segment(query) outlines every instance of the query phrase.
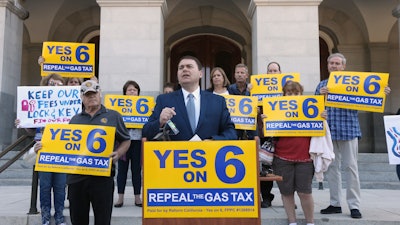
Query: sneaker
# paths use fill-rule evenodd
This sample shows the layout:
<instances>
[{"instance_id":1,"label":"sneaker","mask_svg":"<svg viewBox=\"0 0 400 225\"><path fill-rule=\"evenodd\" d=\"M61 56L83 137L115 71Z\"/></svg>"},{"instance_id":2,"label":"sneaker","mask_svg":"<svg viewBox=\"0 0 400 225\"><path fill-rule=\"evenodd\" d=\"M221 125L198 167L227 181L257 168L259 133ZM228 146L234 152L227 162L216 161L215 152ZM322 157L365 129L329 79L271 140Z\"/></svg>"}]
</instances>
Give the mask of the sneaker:
<instances>
[{"instance_id":1,"label":"sneaker","mask_svg":"<svg viewBox=\"0 0 400 225\"><path fill-rule=\"evenodd\" d=\"M357 219L363 218L362 217L362 215L358 209L351 209L351 217Z\"/></svg>"},{"instance_id":2,"label":"sneaker","mask_svg":"<svg viewBox=\"0 0 400 225\"><path fill-rule=\"evenodd\" d=\"M66 223L62 222L64 223L57 224L60 225L66 225Z\"/></svg>"},{"instance_id":3,"label":"sneaker","mask_svg":"<svg viewBox=\"0 0 400 225\"><path fill-rule=\"evenodd\" d=\"M342 211L341 207L338 207L330 205L331 206L329 206L325 209L323 209L319 212L322 214L329 214L342 213Z\"/></svg>"},{"instance_id":4,"label":"sneaker","mask_svg":"<svg viewBox=\"0 0 400 225\"><path fill-rule=\"evenodd\" d=\"M42 224L44 225L50 225L50 223L51 222L47 221Z\"/></svg>"}]
</instances>

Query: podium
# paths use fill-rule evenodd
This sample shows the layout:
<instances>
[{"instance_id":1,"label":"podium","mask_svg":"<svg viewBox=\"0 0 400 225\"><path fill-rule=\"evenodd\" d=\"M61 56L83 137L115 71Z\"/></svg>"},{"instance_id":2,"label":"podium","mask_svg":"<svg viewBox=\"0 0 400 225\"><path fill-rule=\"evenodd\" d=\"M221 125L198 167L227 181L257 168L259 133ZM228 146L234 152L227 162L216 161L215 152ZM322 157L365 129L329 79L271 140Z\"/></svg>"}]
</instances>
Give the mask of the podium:
<instances>
[{"instance_id":1,"label":"podium","mask_svg":"<svg viewBox=\"0 0 400 225\"><path fill-rule=\"evenodd\" d=\"M259 177L258 148L259 144L254 141L218 141L186 142L148 142L144 140L143 145L143 196L142 225L261 225L259 184L260 180L282 180L281 176L270 175L266 177ZM189 175L194 171L203 171L207 178L194 183L186 176L183 182L181 178L187 170ZM174 202L165 198L175 192L185 196L195 196L186 198L183 202ZM214 195L215 202L208 202L203 193ZM236 196L236 199L231 197L225 202L215 196ZM164 202L157 203L158 196ZM175 156L174 160L170 159L171 154ZM241 151L241 148L246 148L246 151ZM249 198L252 202L246 202Z\"/></svg>"}]
</instances>

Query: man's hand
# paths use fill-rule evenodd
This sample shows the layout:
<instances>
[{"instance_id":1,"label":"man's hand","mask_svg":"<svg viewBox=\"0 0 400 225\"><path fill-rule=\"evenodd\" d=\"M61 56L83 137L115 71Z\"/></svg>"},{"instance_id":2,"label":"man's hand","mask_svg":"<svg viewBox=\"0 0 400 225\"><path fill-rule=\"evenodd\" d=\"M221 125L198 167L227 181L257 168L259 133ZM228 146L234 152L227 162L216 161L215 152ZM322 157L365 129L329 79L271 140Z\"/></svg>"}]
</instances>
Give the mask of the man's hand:
<instances>
[{"instance_id":1,"label":"man's hand","mask_svg":"<svg viewBox=\"0 0 400 225\"><path fill-rule=\"evenodd\" d=\"M172 117L176 115L175 109L174 107L170 108L169 107L165 107L161 112L159 120L160 123L160 127L163 127L167 121L171 119Z\"/></svg>"},{"instance_id":2,"label":"man's hand","mask_svg":"<svg viewBox=\"0 0 400 225\"><path fill-rule=\"evenodd\" d=\"M321 95L325 95L328 94L329 91L326 85L325 87L321 87L320 89L320 93Z\"/></svg>"},{"instance_id":3,"label":"man's hand","mask_svg":"<svg viewBox=\"0 0 400 225\"><path fill-rule=\"evenodd\" d=\"M36 142L34 146L34 150L36 154L41 148L42 150L42 144L39 140L39 142Z\"/></svg>"},{"instance_id":4,"label":"man's hand","mask_svg":"<svg viewBox=\"0 0 400 225\"><path fill-rule=\"evenodd\" d=\"M114 163L118 162L119 158L123 155L120 155L119 151L115 151L111 153L109 157L111 157L113 161L113 163Z\"/></svg>"},{"instance_id":5,"label":"man's hand","mask_svg":"<svg viewBox=\"0 0 400 225\"><path fill-rule=\"evenodd\" d=\"M321 112L321 117L325 119L327 119L328 115L327 110L323 110L322 114Z\"/></svg>"},{"instance_id":6,"label":"man's hand","mask_svg":"<svg viewBox=\"0 0 400 225\"><path fill-rule=\"evenodd\" d=\"M128 150L131 142L130 140L126 140L122 142L121 142L116 150L112 152L112 153L108 156L112 158L112 162L114 163L118 162L118 161Z\"/></svg>"}]
</instances>

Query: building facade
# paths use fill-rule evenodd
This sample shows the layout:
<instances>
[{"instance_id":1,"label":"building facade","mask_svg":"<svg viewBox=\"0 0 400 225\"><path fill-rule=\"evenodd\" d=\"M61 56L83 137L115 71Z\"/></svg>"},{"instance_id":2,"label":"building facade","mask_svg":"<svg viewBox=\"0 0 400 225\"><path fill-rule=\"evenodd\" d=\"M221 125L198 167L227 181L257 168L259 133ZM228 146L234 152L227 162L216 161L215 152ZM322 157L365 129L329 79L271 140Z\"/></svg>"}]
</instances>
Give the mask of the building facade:
<instances>
[{"instance_id":1,"label":"building facade","mask_svg":"<svg viewBox=\"0 0 400 225\"><path fill-rule=\"evenodd\" d=\"M0 119L0 149L12 143L17 138L17 130L13 127L16 114L16 94L18 85L38 85L41 78L37 59L41 54L43 41L90 42L96 44L96 72L104 93L122 93L122 87L126 80L135 80L140 84L143 95L159 95L164 82L176 82L177 61L182 55L191 54L195 55L203 62L205 78L201 82L201 87L205 90L209 85L209 73L214 66L223 67L229 78L234 81L233 74L234 66L238 63L248 64L251 74L265 73L267 64L274 60L281 64L283 72L299 72L306 93L313 93L320 80L327 77L326 58L331 52L341 52L348 58L347 70L358 71L389 72L390 76L389 84L393 91L386 101L385 114L395 113L400 106L399 97L400 93L399 42L399 33L400 1L394 0L189 0L0 0ZM386 152L382 115L377 113L359 112L362 127L363 137L360 141L360 152Z\"/></svg>"}]
</instances>

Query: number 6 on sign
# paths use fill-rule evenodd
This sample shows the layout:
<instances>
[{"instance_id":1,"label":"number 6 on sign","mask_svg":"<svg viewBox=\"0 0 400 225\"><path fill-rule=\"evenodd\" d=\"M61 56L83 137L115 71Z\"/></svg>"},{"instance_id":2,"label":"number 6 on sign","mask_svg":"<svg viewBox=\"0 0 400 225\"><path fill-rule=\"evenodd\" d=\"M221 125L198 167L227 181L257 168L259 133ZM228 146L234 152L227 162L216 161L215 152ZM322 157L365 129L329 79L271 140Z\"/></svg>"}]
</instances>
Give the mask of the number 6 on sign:
<instances>
[{"instance_id":1,"label":"number 6 on sign","mask_svg":"<svg viewBox=\"0 0 400 225\"><path fill-rule=\"evenodd\" d=\"M41 75L46 76L52 73L57 73L64 77L70 77L89 78L94 76L95 68L95 45L90 43L83 43L61 42L43 42L42 55L44 59L44 62L41 67Z\"/></svg>"},{"instance_id":2,"label":"number 6 on sign","mask_svg":"<svg viewBox=\"0 0 400 225\"><path fill-rule=\"evenodd\" d=\"M63 124L50 124L46 126L43 134L42 143L43 148L39 151L36 164L35 170L39 171L52 172L101 176L110 176L112 161L110 157L114 147L114 141L116 128L114 127L91 125Z\"/></svg>"}]
</instances>

